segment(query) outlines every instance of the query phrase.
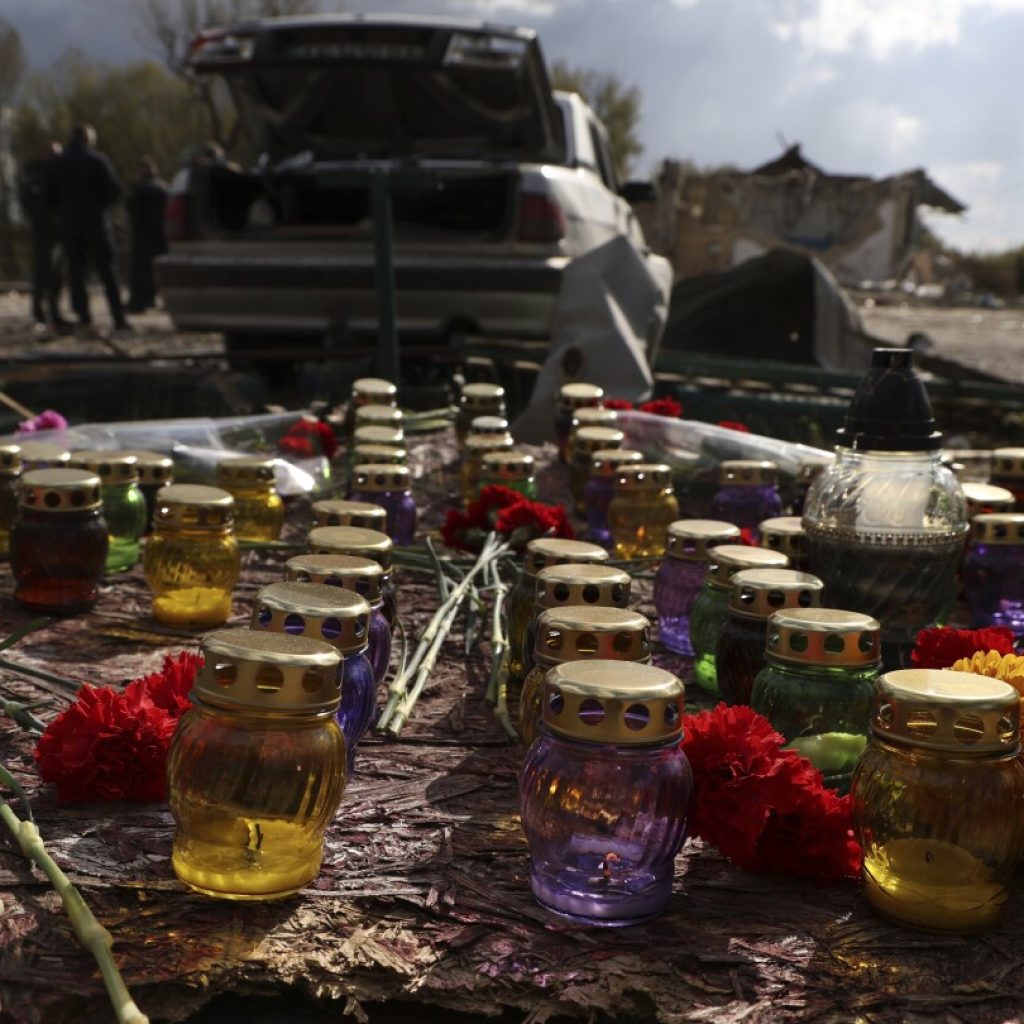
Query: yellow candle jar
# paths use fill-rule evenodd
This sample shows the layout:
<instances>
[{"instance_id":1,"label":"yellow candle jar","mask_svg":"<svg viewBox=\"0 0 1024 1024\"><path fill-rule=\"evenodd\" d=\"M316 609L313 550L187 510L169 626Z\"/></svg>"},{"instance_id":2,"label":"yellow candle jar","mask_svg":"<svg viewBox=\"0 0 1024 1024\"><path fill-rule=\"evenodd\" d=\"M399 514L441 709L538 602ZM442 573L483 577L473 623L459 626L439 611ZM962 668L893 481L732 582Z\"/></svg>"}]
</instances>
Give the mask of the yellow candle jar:
<instances>
[{"instance_id":1,"label":"yellow candle jar","mask_svg":"<svg viewBox=\"0 0 1024 1024\"><path fill-rule=\"evenodd\" d=\"M233 495L235 505L235 532L238 539L244 541L272 541L278 539L284 522L284 504L275 487L274 458L262 456L245 456L227 459L217 465L217 486Z\"/></svg>"},{"instance_id":2,"label":"yellow candle jar","mask_svg":"<svg viewBox=\"0 0 1024 1024\"><path fill-rule=\"evenodd\" d=\"M652 557L659 558L665 554L668 525L679 518L679 505L673 491L670 467L662 464L637 463L622 466L618 475L615 493L608 507L608 524L617 557L627 559Z\"/></svg>"},{"instance_id":3,"label":"yellow candle jar","mask_svg":"<svg viewBox=\"0 0 1024 1024\"><path fill-rule=\"evenodd\" d=\"M232 593L239 577L240 565L239 550L234 534L234 500L225 490L197 485L172 485L159 490L154 500L154 527L145 549L143 564L146 580L153 594L153 617L163 624L187 628L210 628L224 623L231 613Z\"/></svg>"},{"instance_id":4,"label":"yellow candle jar","mask_svg":"<svg viewBox=\"0 0 1024 1024\"><path fill-rule=\"evenodd\" d=\"M969 933L981 931L995 924L1008 897L1007 885L1021 852L1024 792L1024 766L1020 759L1018 694L1011 686L998 680L950 671L912 669L886 673L877 682L868 745L855 769L851 790L855 830L864 852L864 896L879 913L900 923L930 931Z\"/></svg>"},{"instance_id":5,"label":"yellow candle jar","mask_svg":"<svg viewBox=\"0 0 1024 1024\"><path fill-rule=\"evenodd\" d=\"M312 509L316 526L351 526L384 531L387 517L386 511L382 506L368 502L328 499L313 502Z\"/></svg>"},{"instance_id":6,"label":"yellow candle jar","mask_svg":"<svg viewBox=\"0 0 1024 1024\"><path fill-rule=\"evenodd\" d=\"M340 699L339 652L325 642L277 633L227 629L210 634L203 642L204 665L199 671L192 693L193 706L180 721L171 743L168 764L169 804L177 825L171 862L178 879L199 893L236 900L278 898L292 894L315 880L321 866L324 832L339 806L346 782L346 744L335 718Z\"/></svg>"}]
</instances>

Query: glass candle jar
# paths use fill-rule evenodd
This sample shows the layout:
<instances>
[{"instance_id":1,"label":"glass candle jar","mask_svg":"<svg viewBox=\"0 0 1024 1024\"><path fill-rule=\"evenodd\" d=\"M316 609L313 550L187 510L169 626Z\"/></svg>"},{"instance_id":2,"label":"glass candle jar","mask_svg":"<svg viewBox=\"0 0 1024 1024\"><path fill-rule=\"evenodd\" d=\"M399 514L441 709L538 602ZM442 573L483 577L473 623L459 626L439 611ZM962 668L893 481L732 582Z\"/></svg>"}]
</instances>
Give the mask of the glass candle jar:
<instances>
[{"instance_id":1,"label":"glass candle jar","mask_svg":"<svg viewBox=\"0 0 1024 1024\"><path fill-rule=\"evenodd\" d=\"M332 499L322 499L313 503L314 526L353 526L381 531L386 531L387 511L381 505L369 502Z\"/></svg>"},{"instance_id":2,"label":"glass candle jar","mask_svg":"<svg viewBox=\"0 0 1024 1024\"><path fill-rule=\"evenodd\" d=\"M1018 638L1024 636L1024 514L980 514L972 522L969 549L964 565L964 589L973 627L1002 626L1010 628Z\"/></svg>"},{"instance_id":3,"label":"glass candle jar","mask_svg":"<svg viewBox=\"0 0 1024 1024\"><path fill-rule=\"evenodd\" d=\"M718 693L716 658L718 639L727 619L732 577L739 570L757 568L788 568L788 558L779 552L742 545L723 544L715 546L708 553L707 569L704 582L693 603L690 616L690 638L693 649L695 682L704 689L713 693Z\"/></svg>"},{"instance_id":4,"label":"glass candle jar","mask_svg":"<svg viewBox=\"0 0 1024 1024\"><path fill-rule=\"evenodd\" d=\"M353 452L358 448L364 445L378 445L394 449L405 450L405 435L400 425L396 426L377 424L367 424L356 427L353 433Z\"/></svg>"},{"instance_id":5,"label":"glass candle jar","mask_svg":"<svg viewBox=\"0 0 1024 1024\"><path fill-rule=\"evenodd\" d=\"M625 608L629 605L631 590L631 578L625 571L605 565L564 563L542 569L536 578L534 611L528 623L523 648L524 673L528 673L532 667L538 616L547 609L571 606Z\"/></svg>"},{"instance_id":6,"label":"glass candle jar","mask_svg":"<svg viewBox=\"0 0 1024 1024\"><path fill-rule=\"evenodd\" d=\"M682 733L683 685L674 675L652 666L629 662L583 661L553 667L545 682L541 735L527 753L520 777L521 823L530 846L531 888L537 901L554 912L587 924L622 926L647 920L664 910L671 895L675 857L684 842L692 791L692 774L680 742Z\"/></svg>"},{"instance_id":7,"label":"glass candle jar","mask_svg":"<svg viewBox=\"0 0 1024 1024\"><path fill-rule=\"evenodd\" d=\"M324 832L337 810L346 784L344 739L334 717L339 703L337 651L328 644L300 637L240 630L221 630L203 640L204 665L199 669L191 696L193 706L180 720L170 745L167 771L169 802L176 824L171 863L178 878L192 889L208 895L236 900L277 898L289 895L309 884L320 872Z\"/></svg>"},{"instance_id":8,"label":"glass candle jar","mask_svg":"<svg viewBox=\"0 0 1024 1024\"><path fill-rule=\"evenodd\" d=\"M356 407L354 413L354 422L356 429L367 426L387 427L393 429L402 428L403 414L401 409L393 405L365 404Z\"/></svg>"},{"instance_id":9,"label":"glass candle jar","mask_svg":"<svg viewBox=\"0 0 1024 1024\"><path fill-rule=\"evenodd\" d=\"M790 569L744 569L732 575L728 610L716 647L716 670L719 693L729 705L749 705L755 679L765 663L765 637L768 620L773 613L785 609L803 609L820 607L823 588L823 581L812 575Z\"/></svg>"},{"instance_id":10,"label":"glass candle jar","mask_svg":"<svg viewBox=\"0 0 1024 1024\"><path fill-rule=\"evenodd\" d=\"M808 456L799 461L796 477L796 490L791 511L794 516L801 516L803 513L807 495L813 483L822 472L832 464L832 458L828 457Z\"/></svg>"},{"instance_id":11,"label":"glass candle jar","mask_svg":"<svg viewBox=\"0 0 1024 1024\"><path fill-rule=\"evenodd\" d=\"M240 555L234 532L234 500L225 490L197 485L171 485L160 490L156 497L153 531L146 545L143 563L145 577L153 595L152 612L155 619L163 624L186 628L210 628L224 623L231 613L232 593L240 574Z\"/></svg>"},{"instance_id":12,"label":"glass candle jar","mask_svg":"<svg viewBox=\"0 0 1024 1024\"><path fill-rule=\"evenodd\" d=\"M1008 897L1008 884L1021 852L1021 816L1018 812L1024 792L1024 765L1020 758L1018 693L1005 682L964 673L920 669L890 672L879 679L875 693L868 745L856 767L851 789L854 830L863 849L863 894L877 912L901 924L932 931L963 934L982 931L997 922Z\"/></svg>"},{"instance_id":13,"label":"glass candle jar","mask_svg":"<svg viewBox=\"0 0 1024 1024\"><path fill-rule=\"evenodd\" d=\"M352 460L352 466L363 464L374 464L407 465L408 455L406 449L377 444L361 443L351 448ZM351 491L351 472L349 472L348 490Z\"/></svg>"},{"instance_id":14,"label":"glass candle jar","mask_svg":"<svg viewBox=\"0 0 1024 1024\"><path fill-rule=\"evenodd\" d=\"M217 485L231 494L235 502L235 530L238 540L254 542L278 540L284 521L284 504L275 487L274 458L262 456L244 456L225 459L217 465Z\"/></svg>"},{"instance_id":15,"label":"glass candle jar","mask_svg":"<svg viewBox=\"0 0 1024 1024\"><path fill-rule=\"evenodd\" d=\"M616 556L621 559L660 558L666 553L668 525L679 518L679 505L673 491L670 467L662 464L634 463L620 467L615 492L608 509L608 521Z\"/></svg>"},{"instance_id":16,"label":"glass candle jar","mask_svg":"<svg viewBox=\"0 0 1024 1024\"><path fill-rule=\"evenodd\" d=\"M463 454L460 472L460 483L463 499L467 505L476 499L479 491L482 466L482 461L485 455L496 452L507 453L514 449L514 441L511 435L507 433L500 434L472 435L468 436L463 447Z\"/></svg>"},{"instance_id":17,"label":"glass candle jar","mask_svg":"<svg viewBox=\"0 0 1024 1024\"><path fill-rule=\"evenodd\" d=\"M991 513L1013 513L1017 504L1014 494L1005 488L983 483L965 482L961 484L966 505L968 520L972 520L976 515Z\"/></svg>"},{"instance_id":18,"label":"glass candle jar","mask_svg":"<svg viewBox=\"0 0 1024 1024\"><path fill-rule=\"evenodd\" d=\"M347 555L370 559L378 564L383 572L382 585L383 612L390 628L394 628L397 611L397 598L391 575L393 555L392 540L383 532L357 527L315 527L308 533L309 554L326 554Z\"/></svg>"},{"instance_id":19,"label":"glass candle jar","mask_svg":"<svg viewBox=\"0 0 1024 1024\"><path fill-rule=\"evenodd\" d=\"M337 669L341 699L336 718L345 738L348 772L351 776L357 745L377 716L376 683L368 655L370 608L365 600L352 591L317 583L281 582L265 586L256 593L250 629L305 637L330 644L339 652L340 660Z\"/></svg>"},{"instance_id":20,"label":"glass candle jar","mask_svg":"<svg viewBox=\"0 0 1024 1024\"><path fill-rule=\"evenodd\" d=\"M352 405L356 407L367 405L397 406L397 386L392 382L383 378L371 377L362 377L353 381L351 397Z\"/></svg>"},{"instance_id":21,"label":"glass candle jar","mask_svg":"<svg viewBox=\"0 0 1024 1024\"><path fill-rule=\"evenodd\" d=\"M650 624L643 614L623 608L576 605L544 610L539 616L534 636L534 647L531 663L520 694L519 711L519 731L524 746L530 747L538 736L542 709L543 682L552 667L565 662L587 660L635 661L649 664L651 655Z\"/></svg>"},{"instance_id":22,"label":"glass candle jar","mask_svg":"<svg viewBox=\"0 0 1024 1024\"><path fill-rule=\"evenodd\" d=\"M589 478L595 453L599 451L619 449L623 446L625 435L618 428L603 426L581 426L574 431L571 440L569 459L569 483L576 514L581 516L585 514L585 487Z\"/></svg>"},{"instance_id":23,"label":"glass candle jar","mask_svg":"<svg viewBox=\"0 0 1024 1024\"><path fill-rule=\"evenodd\" d=\"M417 521L417 507L411 491L411 474L406 466L382 464L365 464L354 467L352 475L352 502L374 504L383 507L386 513L385 530L395 544L404 546L411 545L415 537ZM380 528L366 523L367 528Z\"/></svg>"},{"instance_id":24,"label":"glass candle jar","mask_svg":"<svg viewBox=\"0 0 1024 1024\"><path fill-rule=\"evenodd\" d=\"M127 450L123 453L136 457L136 466L139 477L139 488L143 495L146 507L146 530L151 530L154 516L156 494L160 489L173 483L174 462L171 457L163 454L146 450Z\"/></svg>"},{"instance_id":25,"label":"glass candle jar","mask_svg":"<svg viewBox=\"0 0 1024 1024\"><path fill-rule=\"evenodd\" d=\"M608 562L609 554L604 548L586 542L553 538L538 538L527 543L521 574L509 592L505 604L509 658L509 683L519 684L524 678L524 649L527 629L532 616L536 597L536 577L543 569L550 566L569 563L588 564Z\"/></svg>"},{"instance_id":26,"label":"glass candle jar","mask_svg":"<svg viewBox=\"0 0 1024 1024\"><path fill-rule=\"evenodd\" d=\"M559 460L565 463L567 456L567 446L571 431L574 415L579 408L599 406L604 396L603 389L599 386L582 382L572 382L561 386L557 402L554 421L554 430Z\"/></svg>"},{"instance_id":27,"label":"glass candle jar","mask_svg":"<svg viewBox=\"0 0 1024 1024\"><path fill-rule=\"evenodd\" d=\"M709 512L712 518L731 522L740 527L751 530L755 541L759 540L759 525L764 519L781 516L782 505L778 487L778 470L775 463L765 460L726 460L719 465L719 489L712 498Z\"/></svg>"},{"instance_id":28,"label":"glass candle jar","mask_svg":"<svg viewBox=\"0 0 1024 1024\"><path fill-rule=\"evenodd\" d=\"M62 468L47 470L32 470L23 474L19 483L19 512L10 533L10 563L15 582L14 597L19 604L33 611L57 614L73 614L91 609L98 597L98 584L105 570L109 541L108 528L103 518L100 479L96 474L74 469Z\"/></svg>"},{"instance_id":29,"label":"glass candle jar","mask_svg":"<svg viewBox=\"0 0 1024 1024\"><path fill-rule=\"evenodd\" d=\"M501 435L509 432L509 423L505 416L487 415L479 415L472 418L469 425L467 436L494 435Z\"/></svg>"},{"instance_id":30,"label":"glass candle jar","mask_svg":"<svg viewBox=\"0 0 1024 1024\"><path fill-rule=\"evenodd\" d=\"M458 411L455 418L455 430L459 444L463 444L468 434L471 421L476 417L485 416L504 418L506 414L505 390L501 385L487 382L466 383L461 388Z\"/></svg>"},{"instance_id":31,"label":"glass candle jar","mask_svg":"<svg viewBox=\"0 0 1024 1024\"><path fill-rule=\"evenodd\" d=\"M704 582L712 546L739 541L740 529L732 524L712 520L688 519L672 522L668 529L666 557L662 562L655 577L653 598L658 617L660 643L671 651L692 657L694 652L690 637L690 617L694 602Z\"/></svg>"},{"instance_id":32,"label":"glass candle jar","mask_svg":"<svg viewBox=\"0 0 1024 1024\"><path fill-rule=\"evenodd\" d=\"M126 572L137 563L141 551L140 540L146 526L146 504L138 484L138 474L135 457L122 452L82 450L73 452L69 465L100 476L104 518L109 532L109 545L106 566L106 573Z\"/></svg>"},{"instance_id":33,"label":"glass candle jar","mask_svg":"<svg viewBox=\"0 0 1024 1024\"><path fill-rule=\"evenodd\" d=\"M585 406L574 411L568 440L566 446L566 460L571 467L575 451L575 438L580 428L600 427L617 429L618 411L600 406Z\"/></svg>"},{"instance_id":34,"label":"glass candle jar","mask_svg":"<svg viewBox=\"0 0 1024 1024\"><path fill-rule=\"evenodd\" d=\"M35 441L22 441L20 445L23 471L27 472L32 470L52 468L65 468L69 466L71 453L62 446L51 442Z\"/></svg>"},{"instance_id":35,"label":"glass candle jar","mask_svg":"<svg viewBox=\"0 0 1024 1024\"><path fill-rule=\"evenodd\" d=\"M810 760L823 774L825 784L843 794L848 790L853 769L866 744L873 691L881 663L879 622L864 614L834 609L790 609L774 612L768 621L767 637L762 629L764 664L756 678L750 700L751 708L768 718L774 728L788 740L787 746Z\"/></svg>"},{"instance_id":36,"label":"glass candle jar","mask_svg":"<svg viewBox=\"0 0 1024 1024\"><path fill-rule=\"evenodd\" d=\"M996 448L992 454L992 470L990 483L1010 491L1014 496L1017 503L1016 511L1024 512L1024 448L1014 447Z\"/></svg>"},{"instance_id":37,"label":"glass candle jar","mask_svg":"<svg viewBox=\"0 0 1024 1024\"><path fill-rule=\"evenodd\" d=\"M309 554L292 557L285 563L285 578L289 581L301 583L315 583L338 587L355 592L367 602L371 609L368 636L368 653L376 684L380 684L386 676L390 664L391 646L391 629L383 610L383 594L384 572L379 564L367 558L333 554Z\"/></svg>"},{"instance_id":38,"label":"glass candle jar","mask_svg":"<svg viewBox=\"0 0 1024 1024\"><path fill-rule=\"evenodd\" d=\"M806 535L800 518L796 516L790 517L777 517L766 519L759 524L758 531L761 546L781 552L789 558L791 567L805 572L808 567L806 544Z\"/></svg>"},{"instance_id":39,"label":"glass candle jar","mask_svg":"<svg viewBox=\"0 0 1024 1024\"><path fill-rule=\"evenodd\" d=\"M583 498L583 514L587 517L587 539L609 549L613 543L608 523L608 509L615 492L619 472L624 465L643 463L644 457L640 451L619 448L597 450L592 454L589 474L584 487Z\"/></svg>"},{"instance_id":40,"label":"glass candle jar","mask_svg":"<svg viewBox=\"0 0 1024 1024\"><path fill-rule=\"evenodd\" d=\"M0 558L7 558L9 551L10 533L18 514L19 504L19 482L22 471L22 464L19 445L0 445Z\"/></svg>"},{"instance_id":41,"label":"glass candle jar","mask_svg":"<svg viewBox=\"0 0 1024 1024\"><path fill-rule=\"evenodd\" d=\"M534 473L535 459L527 453L512 450L487 452L481 459L480 488L490 485L499 485L520 493L530 500L536 500L537 494Z\"/></svg>"},{"instance_id":42,"label":"glass candle jar","mask_svg":"<svg viewBox=\"0 0 1024 1024\"><path fill-rule=\"evenodd\" d=\"M943 449L942 456L944 463L951 467L955 465L961 467L955 472L962 485L967 482L988 483L991 477L993 453L991 449Z\"/></svg>"}]
</instances>

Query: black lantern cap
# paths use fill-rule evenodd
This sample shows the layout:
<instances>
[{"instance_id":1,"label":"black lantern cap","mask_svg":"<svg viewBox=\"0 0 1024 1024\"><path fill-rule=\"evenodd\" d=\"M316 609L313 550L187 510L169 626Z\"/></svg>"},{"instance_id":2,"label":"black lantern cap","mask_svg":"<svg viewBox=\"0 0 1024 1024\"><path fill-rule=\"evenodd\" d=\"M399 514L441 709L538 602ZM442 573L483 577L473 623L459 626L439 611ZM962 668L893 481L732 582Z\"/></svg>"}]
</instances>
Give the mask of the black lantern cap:
<instances>
[{"instance_id":1,"label":"black lantern cap","mask_svg":"<svg viewBox=\"0 0 1024 1024\"><path fill-rule=\"evenodd\" d=\"M934 451L941 447L941 433L937 430L932 408L924 383L915 370L912 350L905 348L877 348L873 351L871 367L858 389L848 409L845 425L836 433L841 446L853 449L881 451Z\"/></svg>"}]
</instances>

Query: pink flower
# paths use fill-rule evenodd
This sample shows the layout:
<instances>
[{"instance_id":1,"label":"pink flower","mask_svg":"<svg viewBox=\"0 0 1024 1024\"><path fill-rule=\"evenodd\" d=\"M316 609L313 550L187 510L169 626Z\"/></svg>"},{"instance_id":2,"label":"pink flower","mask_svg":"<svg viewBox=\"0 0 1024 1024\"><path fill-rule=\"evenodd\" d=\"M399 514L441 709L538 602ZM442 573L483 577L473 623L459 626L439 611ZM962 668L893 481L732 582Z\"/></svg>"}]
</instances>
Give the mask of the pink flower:
<instances>
[{"instance_id":1,"label":"pink flower","mask_svg":"<svg viewBox=\"0 0 1024 1024\"><path fill-rule=\"evenodd\" d=\"M66 430L68 426L67 420L59 413L53 410L47 409L42 413L32 418L19 423L17 434L28 434L42 431L59 430Z\"/></svg>"}]
</instances>

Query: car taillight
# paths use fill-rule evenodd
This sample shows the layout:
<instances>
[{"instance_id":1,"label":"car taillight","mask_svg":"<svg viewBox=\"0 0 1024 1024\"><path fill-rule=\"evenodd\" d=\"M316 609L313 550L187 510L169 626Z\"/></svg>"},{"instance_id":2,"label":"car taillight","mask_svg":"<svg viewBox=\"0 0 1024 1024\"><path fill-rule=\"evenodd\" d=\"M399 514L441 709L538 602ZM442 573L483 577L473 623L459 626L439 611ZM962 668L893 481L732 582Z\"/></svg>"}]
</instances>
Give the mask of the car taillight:
<instances>
[{"instance_id":1,"label":"car taillight","mask_svg":"<svg viewBox=\"0 0 1024 1024\"><path fill-rule=\"evenodd\" d=\"M173 194L168 197L165 207L164 218L165 235L168 242L185 240L190 237L189 214L189 204L187 196L183 194Z\"/></svg>"},{"instance_id":2,"label":"car taillight","mask_svg":"<svg viewBox=\"0 0 1024 1024\"><path fill-rule=\"evenodd\" d=\"M521 193L519 199L518 239L527 242L557 242L565 236L566 226L564 213L559 205L550 197L543 194Z\"/></svg>"}]
</instances>

